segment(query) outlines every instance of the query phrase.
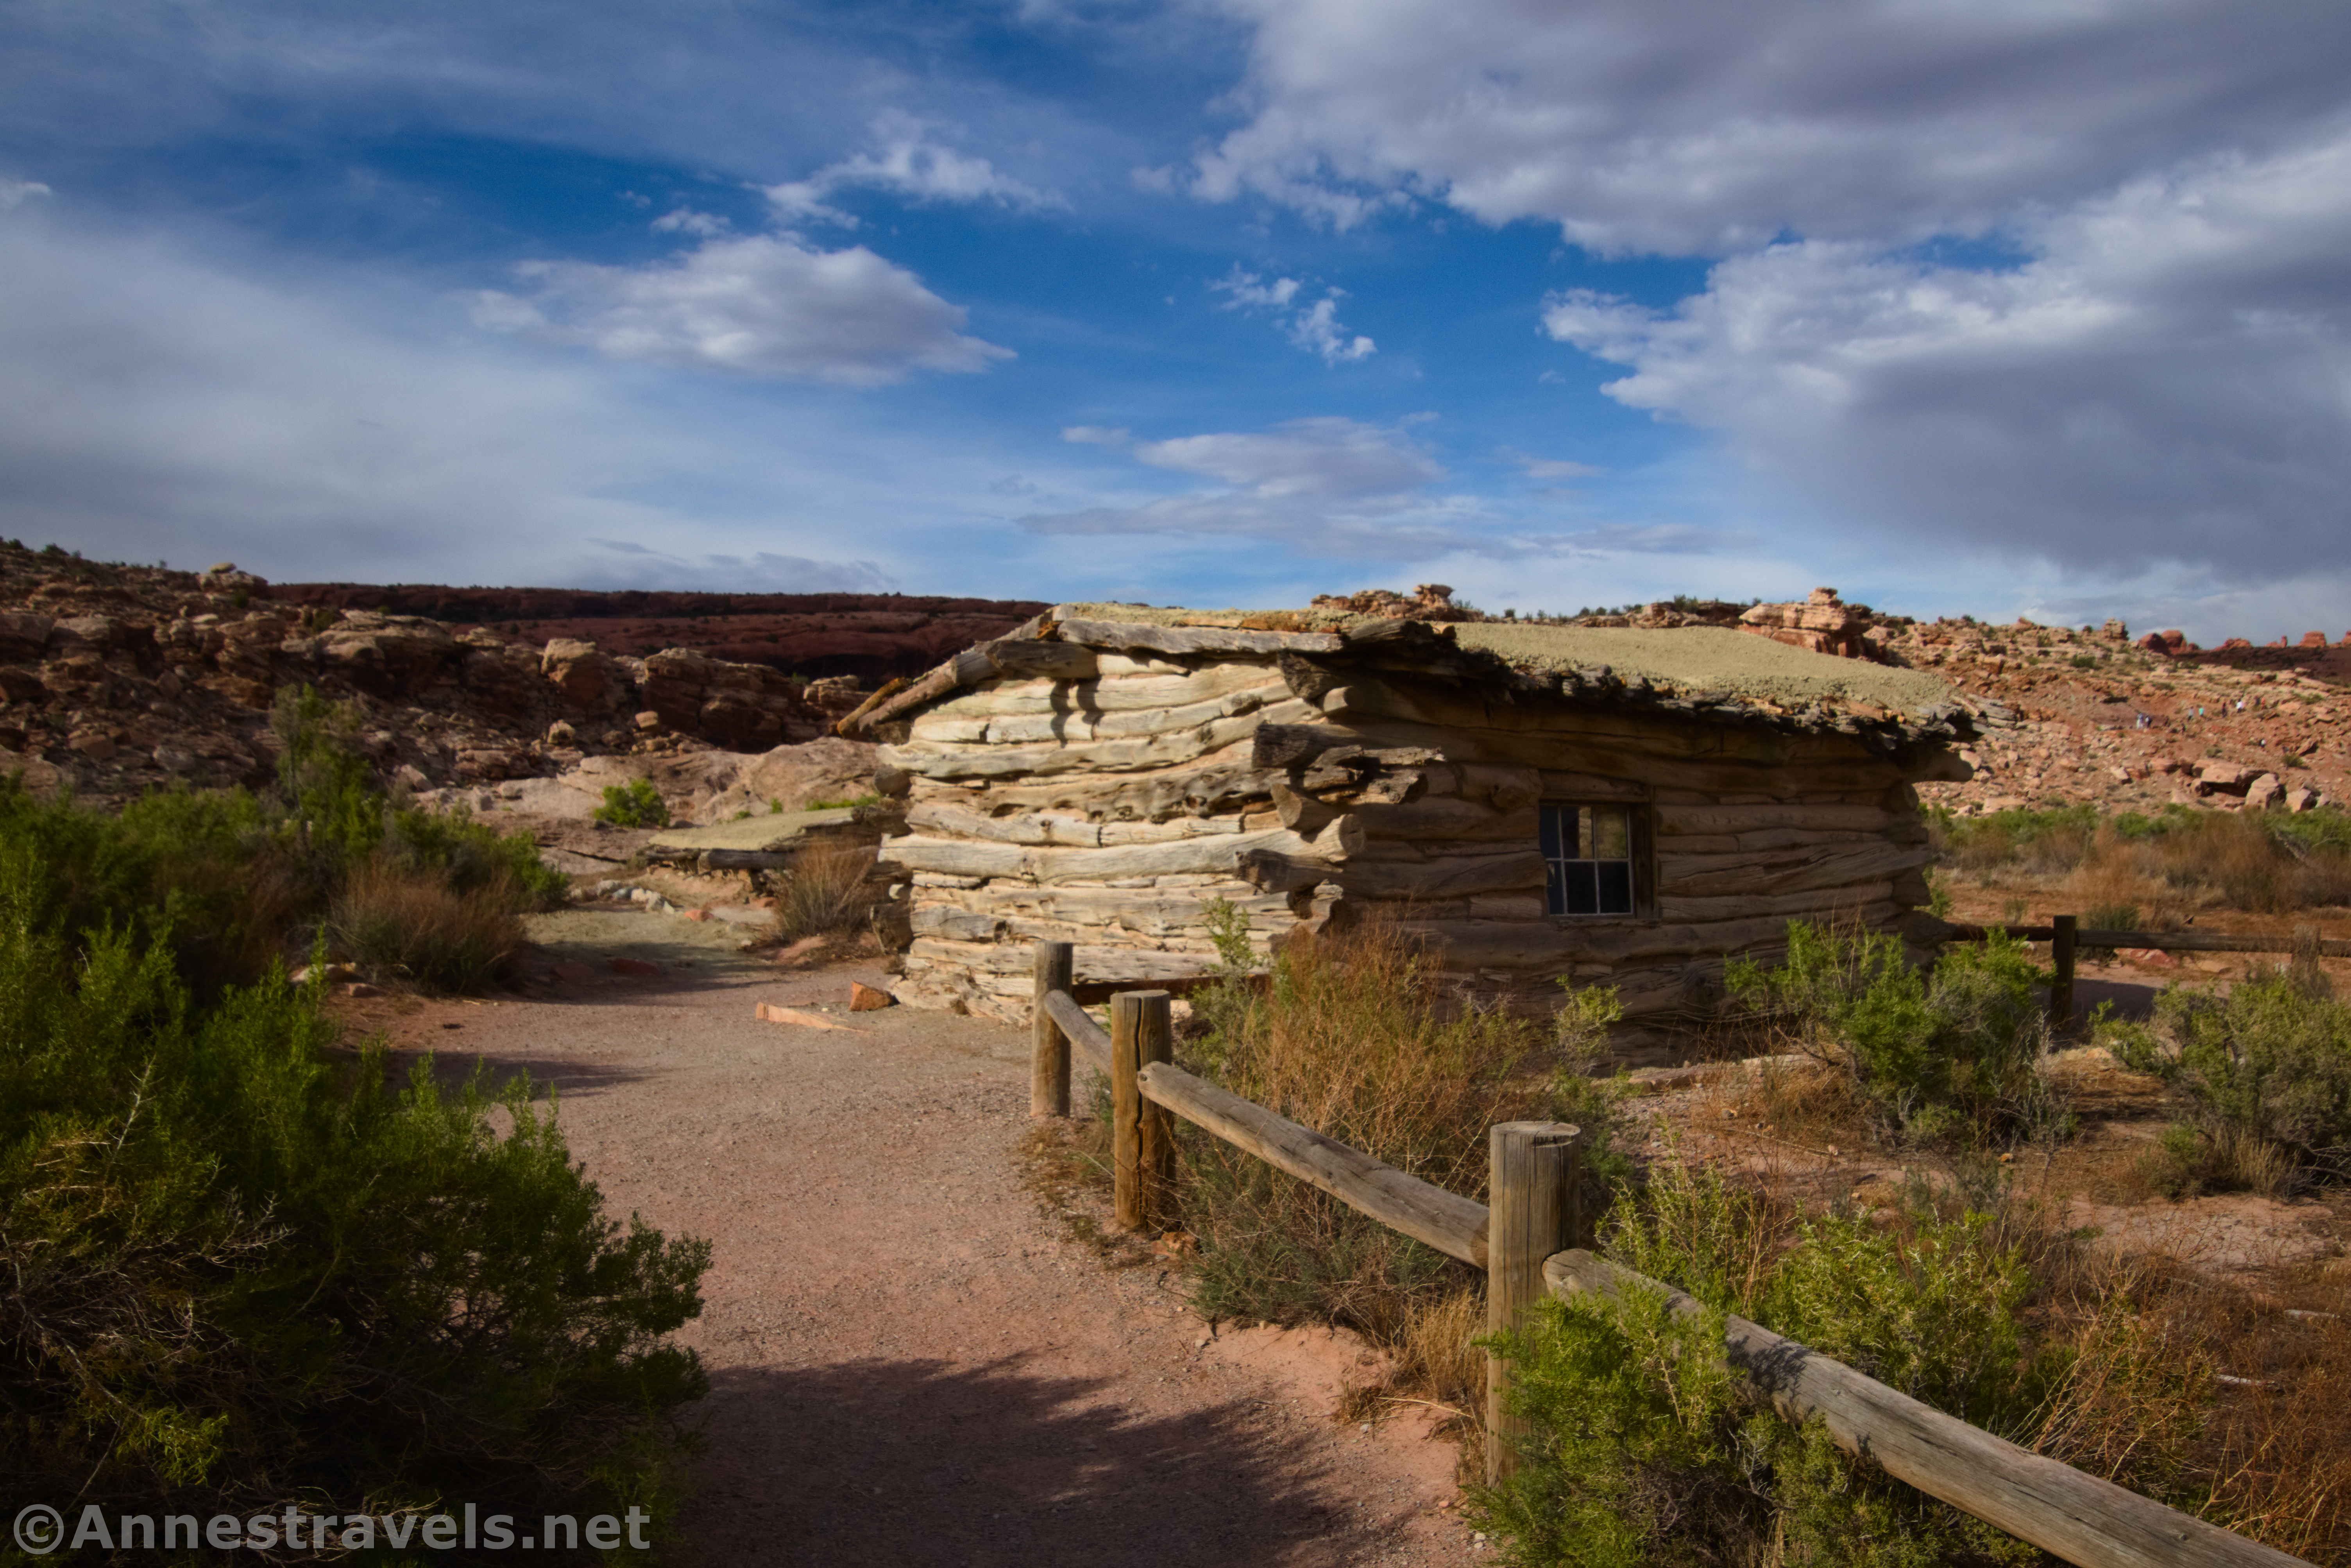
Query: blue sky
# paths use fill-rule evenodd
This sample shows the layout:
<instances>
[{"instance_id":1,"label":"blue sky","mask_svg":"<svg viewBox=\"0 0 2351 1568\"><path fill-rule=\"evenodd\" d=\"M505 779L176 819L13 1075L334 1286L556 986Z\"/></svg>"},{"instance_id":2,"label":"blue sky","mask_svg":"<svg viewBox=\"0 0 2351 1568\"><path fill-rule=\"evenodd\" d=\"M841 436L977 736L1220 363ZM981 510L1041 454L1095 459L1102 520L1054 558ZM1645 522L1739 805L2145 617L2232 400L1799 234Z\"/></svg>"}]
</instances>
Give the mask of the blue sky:
<instances>
[{"instance_id":1,"label":"blue sky","mask_svg":"<svg viewBox=\"0 0 2351 1568\"><path fill-rule=\"evenodd\" d=\"M239 562L273 577L1296 602L1313 593L1442 580L1485 607L1563 610L1677 593L1783 597L1824 581L1886 609L2180 625L2205 639L2351 627L2351 9L2322 3L1591 0L1573 8L1499 0L1026 0L952 5L627 5L78 4L0 12L0 533L123 559Z\"/></svg>"}]
</instances>

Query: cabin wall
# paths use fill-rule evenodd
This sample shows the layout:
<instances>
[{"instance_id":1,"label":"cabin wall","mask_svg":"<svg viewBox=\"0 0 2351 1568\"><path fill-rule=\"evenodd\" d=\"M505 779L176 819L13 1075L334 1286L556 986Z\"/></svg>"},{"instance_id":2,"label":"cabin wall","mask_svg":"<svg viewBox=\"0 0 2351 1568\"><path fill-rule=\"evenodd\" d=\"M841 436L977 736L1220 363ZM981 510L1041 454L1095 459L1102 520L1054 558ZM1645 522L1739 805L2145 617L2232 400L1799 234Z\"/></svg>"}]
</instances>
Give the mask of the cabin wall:
<instances>
[{"instance_id":1,"label":"cabin wall","mask_svg":"<svg viewBox=\"0 0 2351 1568\"><path fill-rule=\"evenodd\" d=\"M1002 680L931 705L884 757L910 775L906 836L887 841L883 855L908 879L904 999L1011 1019L1027 1017L1032 940L1072 941L1081 977L1137 980L1197 973L1214 960L1203 909L1219 897L1244 912L1259 949L1296 927L1384 914L1425 936L1446 977L1479 999L1531 1013L1556 1004L1559 977L1617 987L1628 1015L1655 1021L1698 1019L1716 1004L1725 955L1775 950L1791 915L1838 916L1884 927L1925 899L1926 837L1901 768L1848 737L1474 697L1464 688L1393 677L1287 678L1270 656L1181 660L1102 653L1091 679ZM1542 800L1634 801L1643 813L1649 916L1566 919L1545 915L1536 809Z\"/></svg>"}]
</instances>

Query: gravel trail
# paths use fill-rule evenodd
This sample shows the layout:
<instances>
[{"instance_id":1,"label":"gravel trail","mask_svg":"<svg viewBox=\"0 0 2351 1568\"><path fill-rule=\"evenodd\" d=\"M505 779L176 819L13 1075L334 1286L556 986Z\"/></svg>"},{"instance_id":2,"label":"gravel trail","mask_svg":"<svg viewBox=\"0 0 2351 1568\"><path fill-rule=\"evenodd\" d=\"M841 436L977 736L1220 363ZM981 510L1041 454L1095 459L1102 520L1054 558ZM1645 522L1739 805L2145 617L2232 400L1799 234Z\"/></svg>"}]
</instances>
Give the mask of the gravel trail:
<instances>
[{"instance_id":1,"label":"gravel trail","mask_svg":"<svg viewBox=\"0 0 2351 1568\"><path fill-rule=\"evenodd\" d=\"M1019 1184L1018 1148L1027 1129L1025 1032L905 1008L852 1016L842 1010L852 978L889 983L869 967L784 972L732 953L733 932L665 915L577 912L542 918L536 932L569 977L547 999L378 1005L372 1019L402 1050L432 1049L454 1065L476 1058L556 1086L566 1135L614 1211L714 1241L705 1314L684 1336L705 1356L714 1390L700 1412L707 1439L680 1560L699 1563L1050 1565L1428 1564L1474 1560L1474 1542L1455 1518L1454 1449L1406 1417L1366 1428L1332 1420L1331 1394L1354 1351L1325 1335L1258 1330L1211 1337L1157 1269L1114 1271L1056 1234ZM828 1008L856 1033L757 1021L755 1002ZM611 974L615 955L662 965L660 979Z\"/></svg>"}]
</instances>

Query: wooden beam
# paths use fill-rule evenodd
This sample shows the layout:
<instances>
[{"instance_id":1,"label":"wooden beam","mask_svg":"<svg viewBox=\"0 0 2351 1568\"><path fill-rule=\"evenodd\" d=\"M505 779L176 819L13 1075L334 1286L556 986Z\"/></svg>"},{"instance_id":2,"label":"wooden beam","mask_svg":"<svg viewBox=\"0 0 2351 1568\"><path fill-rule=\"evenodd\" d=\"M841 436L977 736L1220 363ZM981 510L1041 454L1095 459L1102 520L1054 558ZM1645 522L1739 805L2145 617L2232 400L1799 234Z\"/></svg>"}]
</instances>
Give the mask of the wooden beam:
<instances>
[{"instance_id":1,"label":"wooden beam","mask_svg":"<svg viewBox=\"0 0 2351 1568\"><path fill-rule=\"evenodd\" d=\"M1144 651L1175 656L1243 653L1270 655L1281 653L1330 653L1338 652L1343 644L1336 634L1317 632L1294 633L1230 628L1191 626L1176 627L1132 622L1075 619L1060 621L1057 631L1061 641L1094 648Z\"/></svg>"},{"instance_id":2,"label":"wooden beam","mask_svg":"<svg viewBox=\"0 0 2351 1568\"><path fill-rule=\"evenodd\" d=\"M1516 1327L1522 1314L1548 1291L1543 1271L1546 1259L1581 1240L1576 1188L1582 1134L1573 1124L1512 1121L1489 1127L1489 1189L1491 1200L1488 1235L1487 1328L1491 1334ZM1531 1424L1508 1412L1509 1362L1488 1353L1484 1465L1487 1486L1498 1486L1516 1468L1520 1446L1531 1433Z\"/></svg>"},{"instance_id":3,"label":"wooden beam","mask_svg":"<svg viewBox=\"0 0 2351 1568\"><path fill-rule=\"evenodd\" d=\"M1074 965L1074 946L1067 942L1039 941L1034 947L1034 997L1031 1092L1031 1117L1068 1117L1071 1108L1071 1041L1046 1005L1051 993L1069 990Z\"/></svg>"},{"instance_id":4,"label":"wooden beam","mask_svg":"<svg viewBox=\"0 0 2351 1568\"><path fill-rule=\"evenodd\" d=\"M1089 1066L1105 1075L1111 1071L1111 1037L1067 991L1056 990L1045 997L1044 1006L1072 1047L1086 1058Z\"/></svg>"},{"instance_id":5,"label":"wooden beam","mask_svg":"<svg viewBox=\"0 0 2351 1568\"><path fill-rule=\"evenodd\" d=\"M2174 1568L2189 1563L2223 1568L2288 1568L2302 1562L1991 1435L1737 1315L1726 1316L1727 1355L1792 1423L1819 1416L1838 1447L1873 1460L1897 1479L2082 1568ZM1584 1251L1570 1249L1551 1259L1543 1269L1547 1283L1560 1294L1614 1294L1629 1288L1660 1291L1678 1316L1700 1315L1705 1309L1686 1294Z\"/></svg>"},{"instance_id":6,"label":"wooden beam","mask_svg":"<svg viewBox=\"0 0 2351 1568\"><path fill-rule=\"evenodd\" d=\"M1483 1269L1487 1261L1487 1207L1416 1178L1173 1066L1162 1063L1142 1069L1138 1081L1144 1095L1229 1143L1314 1186L1386 1225L1453 1257Z\"/></svg>"}]
</instances>

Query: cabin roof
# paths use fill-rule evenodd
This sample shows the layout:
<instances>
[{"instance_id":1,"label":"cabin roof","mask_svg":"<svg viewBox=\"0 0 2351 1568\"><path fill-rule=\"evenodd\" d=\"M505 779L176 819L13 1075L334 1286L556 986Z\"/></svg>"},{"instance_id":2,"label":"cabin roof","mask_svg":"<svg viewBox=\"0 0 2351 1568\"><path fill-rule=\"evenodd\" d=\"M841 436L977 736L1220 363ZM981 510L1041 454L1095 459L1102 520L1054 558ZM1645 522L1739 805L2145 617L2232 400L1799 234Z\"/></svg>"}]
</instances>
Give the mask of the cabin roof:
<instances>
[{"instance_id":1,"label":"cabin roof","mask_svg":"<svg viewBox=\"0 0 2351 1568\"><path fill-rule=\"evenodd\" d=\"M1061 641L1148 653L1176 643L1198 653L1263 657L1290 652L1335 667L1364 664L1395 674L1507 686L1522 698L1552 697L1580 706L1673 710L1697 719L1860 734L1884 746L1938 745L1973 735L1973 716L1952 687L1929 673L1824 654L1725 627L1603 628L1505 622L1421 622L1308 611L1196 610L1108 603L1060 604L1007 637L967 652L908 687L882 693L837 727L852 735L998 673L987 651L1023 642ZM1218 649L1217 630L1228 633L1229 649Z\"/></svg>"}]
</instances>

